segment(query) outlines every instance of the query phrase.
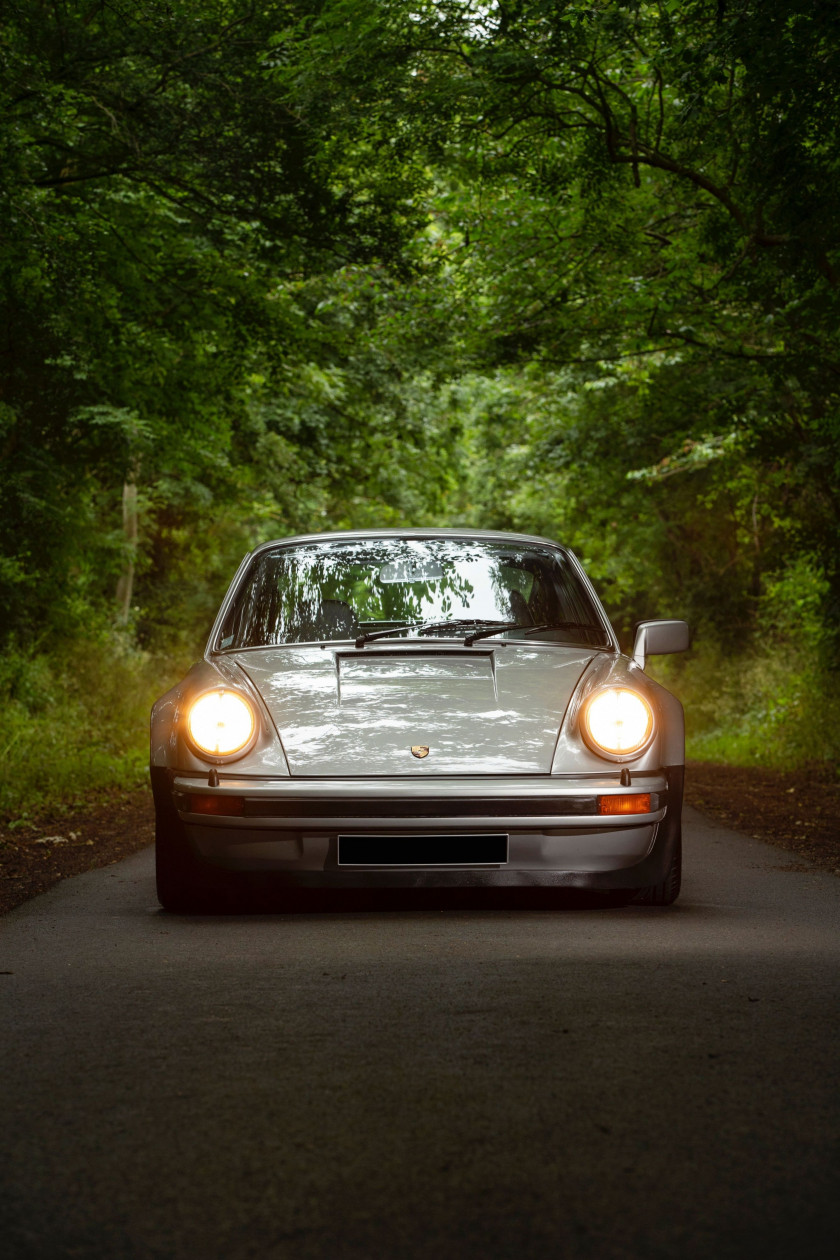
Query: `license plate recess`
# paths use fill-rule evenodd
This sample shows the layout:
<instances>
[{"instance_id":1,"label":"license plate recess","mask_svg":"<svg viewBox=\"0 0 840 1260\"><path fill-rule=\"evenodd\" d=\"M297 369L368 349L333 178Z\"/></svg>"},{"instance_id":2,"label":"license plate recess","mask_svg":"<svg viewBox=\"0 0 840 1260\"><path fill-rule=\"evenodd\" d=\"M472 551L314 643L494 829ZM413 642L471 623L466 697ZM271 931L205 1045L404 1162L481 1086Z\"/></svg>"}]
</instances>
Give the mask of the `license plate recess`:
<instances>
[{"instance_id":1,"label":"license plate recess","mask_svg":"<svg viewBox=\"0 0 840 1260\"><path fill-rule=\"evenodd\" d=\"M338 835L338 866L353 866L400 867L407 866L470 866L505 865L508 860L508 835L504 833L458 834L427 833L406 835Z\"/></svg>"}]
</instances>

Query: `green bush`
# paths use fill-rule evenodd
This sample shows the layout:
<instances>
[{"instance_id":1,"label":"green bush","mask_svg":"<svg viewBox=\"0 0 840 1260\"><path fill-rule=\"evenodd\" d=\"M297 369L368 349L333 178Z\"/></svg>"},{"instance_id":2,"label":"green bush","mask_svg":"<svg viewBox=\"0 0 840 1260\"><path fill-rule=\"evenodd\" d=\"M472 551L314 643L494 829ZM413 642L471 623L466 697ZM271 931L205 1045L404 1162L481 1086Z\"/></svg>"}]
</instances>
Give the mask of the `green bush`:
<instances>
[{"instance_id":1,"label":"green bush","mask_svg":"<svg viewBox=\"0 0 840 1260\"><path fill-rule=\"evenodd\" d=\"M11 645L0 660L0 694L5 718L0 754L0 818L24 819L44 810L87 803L116 788L140 786L147 781L149 710L154 699L176 680L184 664L136 649L128 634L100 627L88 637L44 650Z\"/></svg>"},{"instance_id":2,"label":"green bush","mask_svg":"<svg viewBox=\"0 0 840 1260\"><path fill-rule=\"evenodd\" d=\"M696 642L687 656L650 660L649 672L677 692L686 708L687 754L692 759L775 768L793 768L822 763L826 769L840 765L840 675L832 666L832 639L826 630L823 609L828 586L823 573L807 556L784 571L767 577L757 619L757 632L741 653L728 652L711 640Z\"/></svg>"}]
</instances>

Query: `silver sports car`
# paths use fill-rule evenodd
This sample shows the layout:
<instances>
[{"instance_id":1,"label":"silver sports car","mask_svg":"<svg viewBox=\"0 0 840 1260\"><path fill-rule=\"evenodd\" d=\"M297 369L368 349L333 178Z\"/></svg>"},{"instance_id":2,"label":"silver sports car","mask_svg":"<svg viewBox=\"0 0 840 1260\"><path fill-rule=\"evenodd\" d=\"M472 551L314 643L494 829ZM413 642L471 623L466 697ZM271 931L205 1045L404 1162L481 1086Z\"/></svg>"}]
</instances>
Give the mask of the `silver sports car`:
<instances>
[{"instance_id":1,"label":"silver sports car","mask_svg":"<svg viewBox=\"0 0 840 1260\"><path fill-rule=\"evenodd\" d=\"M638 627L632 658L623 654L596 594L572 552L544 538L496 532L430 529L362 531L292 537L262 545L242 561L218 613L202 660L152 708L151 773L156 812L157 889L162 906L171 910L232 908L249 889L270 888L292 901L308 889L537 887L588 890L608 901L670 905L680 892L684 721L679 701L644 673L646 655L681 651L688 646L688 626L680 620L647 621Z\"/></svg>"}]
</instances>

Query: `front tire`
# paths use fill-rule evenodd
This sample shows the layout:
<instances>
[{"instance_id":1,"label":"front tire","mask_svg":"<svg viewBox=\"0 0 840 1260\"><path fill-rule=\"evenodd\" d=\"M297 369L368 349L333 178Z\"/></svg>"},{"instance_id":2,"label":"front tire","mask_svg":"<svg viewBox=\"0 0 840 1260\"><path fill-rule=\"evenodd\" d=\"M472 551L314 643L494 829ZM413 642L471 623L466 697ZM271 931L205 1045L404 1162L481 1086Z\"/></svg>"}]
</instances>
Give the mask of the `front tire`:
<instances>
[{"instance_id":1,"label":"front tire","mask_svg":"<svg viewBox=\"0 0 840 1260\"><path fill-rule=\"evenodd\" d=\"M682 848L681 839L681 832L677 832L675 840L670 864L664 880L656 884L640 889L636 895L635 900L636 904L656 906L665 906L673 904L677 899L679 895L681 884Z\"/></svg>"},{"instance_id":2,"label":"front tire","mask_svg":"<svg viewBox=\"0 0 840 1260\"><path fill-rule=\"evenodd\" d=\"M172 802L169 784L164 773L155 768L151 773L156 816L155 829L155 856L157 897L164 909L174 913L212 912L220 907L220 892L214 872L198 859L188 843L182 823Z\"/></svg>"},{"instance_id":3,"label":"front tire","mask_svg":"<svg viewBox=\"0 0 840 1260\"><path fill-rule=\"evenodd\" d=\"M684 766L678 765L665 768L669 791L669 804L667 817L660 826L665 828L670 859L664 878L658 883L639 889L634 899L635 904L658 906L667 906L673 904L679 896L681 884L682 852L681 823L682 805L684 790Z\"/></svg>"},{"instance_id":4,"label":"front tire","mask_svg":"<svg viewBox=\"0 0 840 1260\"><path fill-rule=\"evenodd\" d=\"M187 913L209 908L207 892L203 887L202 873L183 836L172 826L171 819L156 817L155 853L156 869L156 884L158 900L165 910L177 913Z\"/></svg>"}]
</instances>

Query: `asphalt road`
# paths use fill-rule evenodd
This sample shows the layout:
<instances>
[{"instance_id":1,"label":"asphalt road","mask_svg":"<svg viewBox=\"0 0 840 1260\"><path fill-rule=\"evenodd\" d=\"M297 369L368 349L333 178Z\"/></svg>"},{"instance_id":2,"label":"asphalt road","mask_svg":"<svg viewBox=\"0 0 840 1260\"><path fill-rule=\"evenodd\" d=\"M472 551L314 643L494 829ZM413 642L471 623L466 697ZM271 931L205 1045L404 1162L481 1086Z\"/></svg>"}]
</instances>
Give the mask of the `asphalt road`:
<instances>
[{"instance_id":1,"label":"asphalt road","mask_svg":"<svg viewBox=\"0 0 840 1260\"><path fill-rule=\"evenodd\" d=\"M5 1257L381 1260L397 1258L628 1258L836 1257L840 1224L838 1161L838 878L808 870L784 870L789 854L724 832L688 810L684 895L673 909L403 909L349 913L189 919L163 914L155 904L151 851L67 882L9 915L0 925L0 1253Z\"/></svg>"}]
</instances>

